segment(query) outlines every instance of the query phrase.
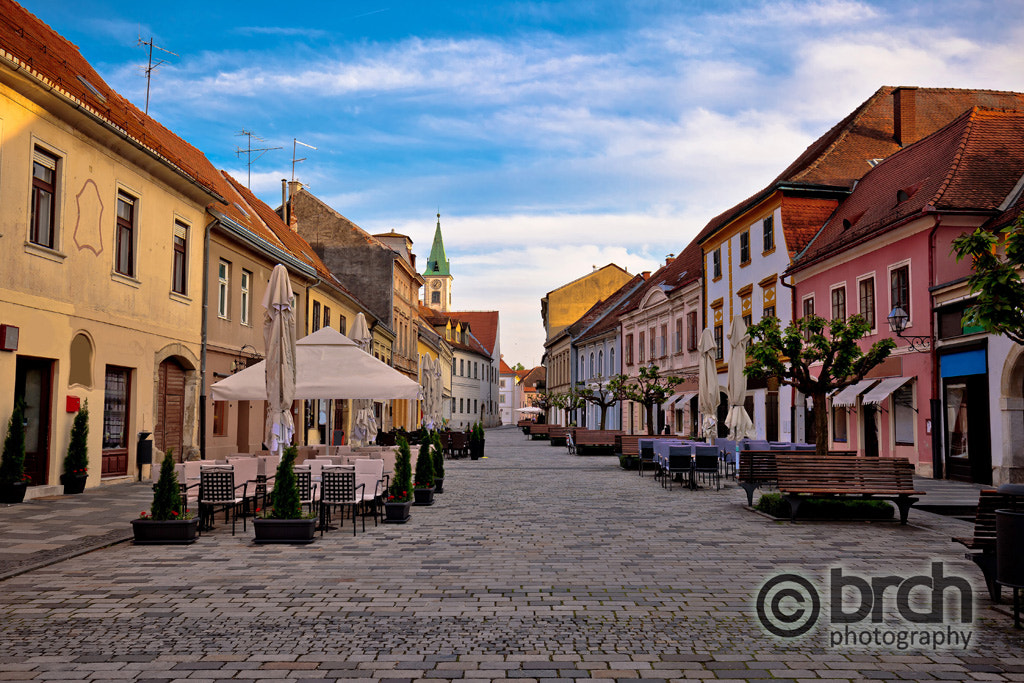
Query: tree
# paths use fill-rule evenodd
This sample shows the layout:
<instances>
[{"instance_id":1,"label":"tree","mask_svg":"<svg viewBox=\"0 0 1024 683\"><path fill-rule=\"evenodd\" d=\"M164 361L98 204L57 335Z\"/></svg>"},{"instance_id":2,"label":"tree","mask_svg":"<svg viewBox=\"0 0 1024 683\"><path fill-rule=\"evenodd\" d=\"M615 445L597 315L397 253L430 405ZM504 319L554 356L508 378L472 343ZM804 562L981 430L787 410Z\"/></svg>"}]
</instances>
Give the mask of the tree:
<instances>
[{"instance_id":1,"label":"tree","mask_svg":"<svg viewBox=\"0 0 1024 683\"><path fill-rule=\"evenodd\" d=\"M431 444L429 440L424 439L421 444L415 468L414 484L415 488L431 488L434 484L433 479L434 475L432 455L430 449Z\"/></svg>"},{"instance_id":2,"label":"tree","mask_svg":"<svg viewBox=\"0 0 1024 683\"><path fill-rule=\"evenodd\" d=\"M549 399L552 407L560 408L570 413L582 407L584 402L578 391L575 387L571 387L568 392L551 395Z\"/></svg>"},{"instance_id":3,"label":"tree","mask_svg":"<svg viewBox=\"0 0 1024 683\"><path fill-rule=\"evenodd\" d=\"M522 371L526 369L521 362L520 363L516 363L511 369L518 372L518 371Z\"/></svg>"},{"instance_id":4,"label":"tree","mask_svg":"<svg viewBox=\"0 0 1024 683\"><path fill-rule=\"evenodd\" d=\"M676 385L682 383L683 379L672 375L661 377L659 367L653 363L640 366L638 377L633 378L623 389L623 397L644 406L646 413L647 431L648 435L655 435L654 412L654 407L663 403L674 392Z\"/></svg>"},{"instance_id":5,"label":"tree","mask_svg":"<svg viewBox=\"0 0 1024 683\"><path fill-rule=\"evenodd\" d=\"M990 333L1004 335L1018 344L1024 344L1024 287L1019 270L1024 267L1024 212L1014 223L1000 230L998 234L991 229L979 228L972 233L966 233L953 240L953 249L958 261L970 257L973 267L968 282L971 292L977 295L975 303L964 311L963 326L980 326ZM998 254L999 241L1003 241L1003 255Z\"/></svg>"},{"instance_id":6,"label":"tree","mask_svg":"<svg viewBox=\"0 0 1024 683\"><path fill-rule=\"evenodd\" d=\"M89 420L88 399L74 418L71 431L69 444L63 464L64 472L68 474L83 475L87 474L88 463L88 446Z\"/></svg>"},{"instance_id":7,"label":"tree","mask_svg":"<svg viewBox=\"0 0 1024 683\"><path fill-rule=\"evenodd\" d=\"M846 387L863 379L868 372L888 357L896 343L889 337L874 343L866 353L862 351L859 342L870 329L870 325L860 315L829 321L814 314L794 321L781 331L779 319L770 317L747 329L752 340L746 354L752 362L743 370L747 377L758 379L774 377L782 384L792 386L802 393L812 396L816 439L816 454L823 455L827 453L828 429L826 398L829 393ZM812 374L812 366L817 371L817 375Z\"/></svg>"},{"instance_id":8,"label":"tree","mask_svg":"<svg viewBox=\"0 0 1024 683\"><path fill-rule=\"evenodd\" d=\"M543 389L539 389L531 399L531 405L544 411L544 413L538 416L537 423L542 423L546 422L547 416L547 412L553 405L551 400L552 396L549 392Z\"/></svg>"},{"instance_id":9,"label":"tree","mask_svg":"<svg viewBox=\"0 0 1024 683\"><path fill-rule=\"evenodd\" d=\"M581 399L600 408L600 424L599 429L605 430L607 410L624 397L628 379L627 375L619 374L606 379L599 375L592 378L578 392Z\"/></svg>"},{"instance_id":10,"label":"tree","mask_svg":"<svg viewBox=\"0 0 1024 683\"><path fill-rule=\"evenodd\" d=\"M13 484L26 481L24 470L25 452L25 432L24 419L25 401L19 396L15 401L14 409L10 418L0 460L0 484Z\"/></svg>"},{"instance_id":11,"label":"tree","mask_svg":"<svg viewBox=\"0 0 1024 683\"><path fill-rule=\"evenodd\" d=\"M183 503L180 493L179 483L177 479L172 449L168 448L162 463L159 478L154 488L154 495L151 507L151 519L159 521L164 521L178 519L184 519L183 513Z\"/></svg>"},{"instance_id":12,"label":"tree","mask_svg":"<svg viewBox=\"0 0 1024 683\"><path fill-rule=\"evenodd\" d=\"M272 493L273 509L270 516L275 519L302 519L302 506L294 466L297 454L297 448L292 445L285 447L275 477L275 482Z\"/></svg>"},{"instance_id":13,"label":"tree","mask_svg":"<svg viewBox=\"0 0 1024 683\"><path fill-rule=\"evenodd\" d=\"M389 502L405 503L411 500L413 496L411 461L411 454L408 441L403 437L399 436L396 440L397 448L396 460L394 468L394 475L390 482L389 493Z\"/></svg>"}]
</instances>

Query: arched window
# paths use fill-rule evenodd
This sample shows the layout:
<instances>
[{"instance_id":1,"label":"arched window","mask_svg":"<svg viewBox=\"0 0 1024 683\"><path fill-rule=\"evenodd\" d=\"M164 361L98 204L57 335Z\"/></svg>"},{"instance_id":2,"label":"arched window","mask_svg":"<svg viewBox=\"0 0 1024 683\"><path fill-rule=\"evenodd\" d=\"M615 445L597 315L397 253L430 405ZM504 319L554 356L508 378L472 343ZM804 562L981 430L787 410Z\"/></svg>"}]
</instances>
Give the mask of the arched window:
<instances>
[{"instance_id":1,"label":"arched window","mask_svg":"<svg viewBox=\"0 0 1024 683\"><path fill-rule=\"evenodd\" d=\"M585 354L581 353L579 360L578 373L577 380L581 380L585 379Z\"/></svg>"},{"instance_id":2,"label":"arched window","mask_svg":"<svg viewBox=\"0 0 1024 683\"><path fill-rule=\"evenodd\" d=\"M70 348L70 362L69 385L77 384L87 387L92 387L93 346L91 341L85 333L77 333L72 341Z\"/></svg>"},{"instance_id":3,"label":"arched window","mask_svg":"<svg viewBox=\"0 0 1024 683\"><path fill-rule=\"evenodd\" d=\"M592 377L595 375L595 357L593 352L591 352L590 357L590 371L589 376Z\"/></svg>"},{"instance_id":4,"label":"arched window","mask_svg":"<svg viewBox=\"0 0 1024 683\"><path fill-rule=\"evenodd\" d=\"M609 352L609 376L616 374L615 359L615 350L613 347Z\"/></svg>"},{"instance_id":5,"label":"arched window","mask_svg":"<svg viewBox=\"0 0 1024 683\"><path fill-rule=\"evenodd\" d=\"M598 375L602 376L606 376L604 365L603 354L603 350L599 350L598 355L598 360L597 369Z\"/></svg>"}]
</instances>

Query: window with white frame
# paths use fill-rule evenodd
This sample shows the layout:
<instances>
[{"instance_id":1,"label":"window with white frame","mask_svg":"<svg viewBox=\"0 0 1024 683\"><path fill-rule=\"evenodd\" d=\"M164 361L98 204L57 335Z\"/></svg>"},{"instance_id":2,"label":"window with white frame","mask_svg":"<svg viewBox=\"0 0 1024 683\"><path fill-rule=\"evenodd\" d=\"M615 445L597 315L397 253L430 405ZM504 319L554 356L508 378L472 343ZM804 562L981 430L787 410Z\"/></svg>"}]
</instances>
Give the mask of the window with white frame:
<instances>
[{"instance_id":1,"label":"window with white frame","mask_svg":"<svg viewBox=\"0 0 1024 683\"><path fill-rule=\"evenodd\" d=\"M831 291L831 311L833 320L846 320L846 289L844 285L833 288Z\"/></svg>"},{"instance_id":2,"label":"window with white frame","mask_svg":"<svg viewBox=\"0 0 1024 683\"><path fill-rule=\"evenodd\" d=\"M187 259L188 225L179 220L175 220L174 225L173 237L172 292L183 295L187 295Z\"/></svg>"},{"instance_id":3,"label":"window with white frame","mask_svg":"<svg viewBox=\"0 0 1024 683\"><path fill-rule=\"evenodd\" d=\"M58 171L59 158L38 146L33 151L30 242L52 249L57 245L56 234Z\"/></svg>"},{"instance_id":4,"label":"window with white frame","mask_svg":"<svg viewBox=\"0 0 1024 683\"><path fill-rule=\"evenodd\" d=\"M890 273L891 289L891 303L890 310L894 310L897 306L903 309L909 320L911 313L909 294L909 265L903 265L891 269Z\"/></svg>"},{"instance_id":5,"label":"window with white frame","mask_svg":"<svg viewBox=\"0 0 1024 683\"><path fill-rule=\"evenodd\" d=\"M242 325L248 326L250 322L251 291L252 275L250 271L242 269L240 280L241 287L240 308L240 321Z\"/></svg>"},{"instance_id":6,"label":"window with white frame","mask_svg":"<svg viewBox=\"0 0 1024 683\"><path fill-rule=\"evenodd\" d=\"M229 315L229 294L230 272L231 265L228 261L221 259L218 264L218 317L222 319L228 319Z\"/></svg>"},{"instance_id":7,"label":"window with white frame","mask_svg":"<svg viewBox=\"0 0 1024 683\"><path fill-rule=\"evenodd\" d=\"M870 329L875 329L876 314L875 313L875 283L873 275L859 280L858 283L859 315L866 321Z\"/></svg>"}]
</instances>

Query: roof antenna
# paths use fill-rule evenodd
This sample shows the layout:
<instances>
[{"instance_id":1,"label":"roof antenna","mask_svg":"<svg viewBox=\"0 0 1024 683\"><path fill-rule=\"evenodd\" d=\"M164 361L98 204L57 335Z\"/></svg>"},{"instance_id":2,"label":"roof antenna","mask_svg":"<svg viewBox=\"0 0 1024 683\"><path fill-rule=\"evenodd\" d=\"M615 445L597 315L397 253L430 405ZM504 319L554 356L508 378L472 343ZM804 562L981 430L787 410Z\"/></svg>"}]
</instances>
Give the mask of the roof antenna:
<instances>
[{"instance_id":1,"label":"roof antenna","mask_svg":"<svg viewBox=\"0 0 1024 683\"><path fill-rule=\"evenodd\" d=\"M138 40L138 46L144 45L148 46L148 65L144 70L147 82L146 96L144 113L148 115L148 108L150 93L150 85L152 72L157 68L167 61L160 58L154 65L153 58L153 51L154 47L170 55L178 57L179 55L163 48L154 45L152 35L149 40L145 42L139 35Z\"/></svg>"},{"instance_id":2,"label":"roof antenna","mask_svg":"<svg viewBox=\"0 0 1024 683\"><path fill-rule=\"evenodd\" d=\"M295 182L295 165L298 163L306 160L306 158L296 158L297 145L302 145L305 147L315 150L318 148L293 138L293 147L292 170L292 181Z\"/></svg>"},{"instance_id":3,"label":"roof antenna","mask_svg":"<svg viewBox=\"0 0 1024 683\"><path fill-rule=\"evenodd\" d=\"M236 147L236 156L247 155L247 188L251 190L251 167L254 161L258 161L267 151L282 149L282 147L258 148L251 148L253 137L259 142L265 142L264 139L247 130L243 129L235 136L248 136L247 147L244 149ZM252 156L253 152L260 152L254 160Z\"/></svg>"}]
</instances>

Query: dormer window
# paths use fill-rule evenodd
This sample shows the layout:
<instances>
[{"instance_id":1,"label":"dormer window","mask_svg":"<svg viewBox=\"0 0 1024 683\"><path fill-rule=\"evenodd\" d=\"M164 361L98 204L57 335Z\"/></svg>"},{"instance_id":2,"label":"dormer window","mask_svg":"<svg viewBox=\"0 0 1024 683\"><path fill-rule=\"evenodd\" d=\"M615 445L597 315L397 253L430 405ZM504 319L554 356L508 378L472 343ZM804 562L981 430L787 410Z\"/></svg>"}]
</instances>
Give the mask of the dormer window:
<instances>
[{"instance_id":1,"label":"dormer window","mask_svg":"<svg viewBox=\"0 0 1024 683\"><path fill-rule=\"evenodd\" d=\"M901 189L897 193L897 203L901 203L907 201L910 197L909 193L905 190Z\"/></svg>"},{"instance_id":2,"label":"dormer window","mask_svg":"<svg viewBox=\"0 0 1024 683\"><path fill-rule=\"evenodd\" d=\"M851 221L848 219L844 218L842 221L843 230L845 231L849 229L852 225Z\"/></svg>"}]
</instances>

